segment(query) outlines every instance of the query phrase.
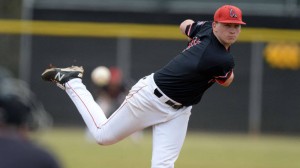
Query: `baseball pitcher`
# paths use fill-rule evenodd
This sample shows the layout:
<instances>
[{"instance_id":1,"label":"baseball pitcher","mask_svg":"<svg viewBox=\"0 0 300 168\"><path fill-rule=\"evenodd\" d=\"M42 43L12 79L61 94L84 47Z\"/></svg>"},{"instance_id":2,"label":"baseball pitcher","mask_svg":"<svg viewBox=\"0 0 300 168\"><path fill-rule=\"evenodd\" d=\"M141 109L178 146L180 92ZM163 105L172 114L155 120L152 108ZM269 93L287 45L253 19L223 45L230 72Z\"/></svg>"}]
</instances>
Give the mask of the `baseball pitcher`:
<instances>
[{"instance_id":1,"label":"baseball pitcher","mask_svg":"<svg viewBox=\"0 0 300 168\"><path fill-rule=\"evenodd\" d=\"M207 89L216 83L226 87L232 83L234 76L234 59L230 51L230 47L237 39L241 31L241 25L246 24L242 20L242 13L239 8L231 5L225 5L217 9L214 15L214 21L195 21L188 19L184 21L180 24L180 31L189 38L189 42L188 46L165 66L151 74L141 79L132 87L121 106L108 118L105 115L90 93L82 82L82 77L84 71L82 67L74 66L66 68L50 68L45 70L42 74L42 79L55 83L59 86L64 89L74 103L90 131L100 145L109 145L118 142L133 133L147 127L152 126L153 130L153 141L152 168L173 168L175 162L178 157L185 138L192 106L200 102L202 96Z\"/></svg>"}]
</instances>

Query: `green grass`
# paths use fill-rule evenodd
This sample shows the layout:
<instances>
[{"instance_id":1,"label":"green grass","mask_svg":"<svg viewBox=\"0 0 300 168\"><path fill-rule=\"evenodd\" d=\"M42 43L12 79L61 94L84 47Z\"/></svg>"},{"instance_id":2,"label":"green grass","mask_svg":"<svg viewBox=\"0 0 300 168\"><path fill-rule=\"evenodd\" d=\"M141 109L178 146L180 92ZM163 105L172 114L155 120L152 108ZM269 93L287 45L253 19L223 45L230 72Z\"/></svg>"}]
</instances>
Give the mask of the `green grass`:
<instances>
[{"instance_id":1,"label":"green grass","mask_svg":"<svg viewBox=\"0 0 300 168\"><path fill-rule=\"evenodd\" d=\"M177 168L263 168L300 168L300 162L299 157L300 155L300 137L268 136L257 136L255 137L247 135L231 134L209 134L192 132L188 132L186 140L178 160L175 166ZM151 159L151 148L152 142L151 137L151 133L146 132L143 139L137 143L128 138L114 145L108 146L100 146L95 143L87 140L83 129L55 129L42 133L34 134L34 139L53 151L61 161L65 168L80 168L84 167L91 168L145 168L150 167Z\"/></svg>"}]
</instances>

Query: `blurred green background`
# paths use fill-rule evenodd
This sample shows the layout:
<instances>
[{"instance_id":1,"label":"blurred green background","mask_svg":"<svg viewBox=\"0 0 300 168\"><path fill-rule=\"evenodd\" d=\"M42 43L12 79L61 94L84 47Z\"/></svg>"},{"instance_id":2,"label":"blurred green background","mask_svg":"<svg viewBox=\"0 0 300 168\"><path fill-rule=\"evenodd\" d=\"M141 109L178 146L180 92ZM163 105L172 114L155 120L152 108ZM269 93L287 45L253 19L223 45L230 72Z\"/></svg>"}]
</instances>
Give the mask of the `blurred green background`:
<instances>
[{"instance_id":1,"label":"blurred green background","mask_svg":"<svg viewBox=\"0 0 300 168\"><path fill-rule=\"evenodd\" d=\"M300 165L299 157L300 153L300 137L287 137L271 135L258 136L254 136L243 134L229 134L203 133L189 131L186 140L178 160L174 166L178 168L197 168L201 167L218 168L284 168L298 168ZM85 129L67 128L55 129L34 135L36 140L56 153L61 160L63 165L67 168L80 168L85 167L94 168L103 167L116 168L120 167L127 168L134 168L149 167L151 159L151 146L152 142L151 131L144 132L144 137L137 142L130 137L116 144L109 146L104 146L96 145L94 141L85 137Z\"/></svg>"}]
</instances>

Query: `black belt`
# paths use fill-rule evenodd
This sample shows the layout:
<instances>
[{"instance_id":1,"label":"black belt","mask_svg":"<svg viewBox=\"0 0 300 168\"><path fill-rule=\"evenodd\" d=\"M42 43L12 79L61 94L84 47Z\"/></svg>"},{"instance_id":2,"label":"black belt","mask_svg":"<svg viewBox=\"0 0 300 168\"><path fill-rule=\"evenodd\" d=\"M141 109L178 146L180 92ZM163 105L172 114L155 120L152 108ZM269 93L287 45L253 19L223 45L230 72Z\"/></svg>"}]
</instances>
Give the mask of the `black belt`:
<instances>
[{"instance_id":1,"label":"black belt","mask_svg":"<svg viewBox=\"0 0 300 168\"><path fill-rule=\"evenodd\" d=\"M174 103L173 101L169 100L168 99L165 103L175 109L179 109L183 107L183 105L179 105ZM163 95L157 88L154 90L154 94L159 98L163 96Z\"/></svg>"}]
</instances>

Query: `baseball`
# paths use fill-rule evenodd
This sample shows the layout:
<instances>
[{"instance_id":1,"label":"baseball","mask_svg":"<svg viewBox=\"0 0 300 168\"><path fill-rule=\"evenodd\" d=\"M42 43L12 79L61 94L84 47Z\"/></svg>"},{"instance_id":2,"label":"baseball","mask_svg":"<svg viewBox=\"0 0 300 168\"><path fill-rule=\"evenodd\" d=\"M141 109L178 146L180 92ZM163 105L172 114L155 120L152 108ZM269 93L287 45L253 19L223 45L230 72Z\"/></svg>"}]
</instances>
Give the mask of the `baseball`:
<instances>
[{"instance_id":1,"label":"baseball","mask_svg":"<svg viewBox=\"0 0 300 168\"><path fill-rule=\"evenodd\" d=\"M104 66L100 66L98 67L97 67L92 71L91 76L92 81L95 85L99 86L103 86L107 84L108 84L108 83L110 79L111 74L108 68Z\"/></svg>"}]
</instances>

